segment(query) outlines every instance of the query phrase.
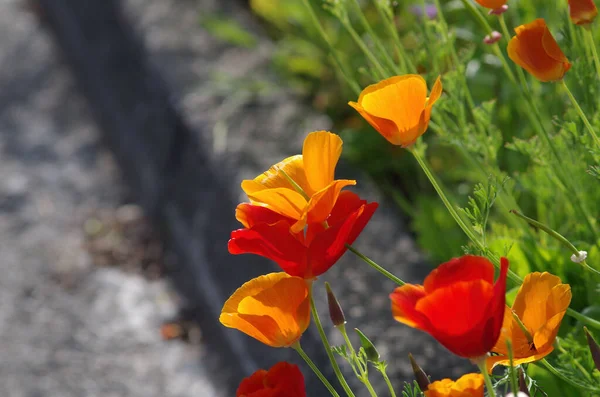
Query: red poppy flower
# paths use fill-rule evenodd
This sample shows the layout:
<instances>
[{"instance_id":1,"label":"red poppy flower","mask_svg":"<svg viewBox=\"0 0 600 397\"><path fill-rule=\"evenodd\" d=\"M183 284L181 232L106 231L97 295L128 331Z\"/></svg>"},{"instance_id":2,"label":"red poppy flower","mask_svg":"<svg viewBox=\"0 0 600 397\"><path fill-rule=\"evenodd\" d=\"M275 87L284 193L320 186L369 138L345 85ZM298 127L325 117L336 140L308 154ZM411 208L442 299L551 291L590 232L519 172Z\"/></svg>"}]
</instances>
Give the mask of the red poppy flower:
<instances>
[{"instance_id":1,"label":"red poppy flower","mask_svg":"<svg viewBox=\"0 0 600 397\"><path fill-rule=\"evenodd\" d=\"M368 203L350 191L342 191L325 224L317 223L309 224L307 228L295 234L289 229L296 221L275 212L265 207L244 203L237 206L236 217L246 228L233 231L228 244L229 252L233 254L254 253L273 260L288 274L309 279L319 276L328 270L346 251L346 244L352 244L367 224L377 207L378 203Z\"/></svg>"},{"instance_id":2,"label":"red poppy flower","mask_svg":"<svg viewBox=\"0 0 600 397\"><path fill-rule=\"evenodd\" d=\"M433 270L425 280L424 285L407 284L397 288L391 295L393 316L396 320L412 327L423 330L431 335L450 351L459 356L473 359L480 358L492 349L500 335L504 315L506 280L508 268L508 260L502 257L500 276L494 285L494 266L486 258L468 255L459 258L455 258Z\"/></svg>"},{"instance_id":3,"label":"red poppy flower","mask_svg":"<svg viewBox=\"0 0 600 397\"><path fill-rule=\"evenodd\" d=\"M249 377L243 379L236 392L236 397L306 397L304 378L301 372L297 366L286 362L279 362L267 371L262 369L257 371Z\"/></svg>"}]
</instances>

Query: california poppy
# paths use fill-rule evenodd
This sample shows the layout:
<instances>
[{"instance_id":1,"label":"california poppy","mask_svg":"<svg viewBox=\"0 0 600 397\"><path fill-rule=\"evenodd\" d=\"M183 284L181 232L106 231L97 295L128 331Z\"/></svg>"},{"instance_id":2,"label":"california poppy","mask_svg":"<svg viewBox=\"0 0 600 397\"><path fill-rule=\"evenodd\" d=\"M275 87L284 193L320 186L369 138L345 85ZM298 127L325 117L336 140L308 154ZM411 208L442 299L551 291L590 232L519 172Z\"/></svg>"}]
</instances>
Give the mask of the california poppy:
<instances>
[{"instance_id":1,"label":"california poppy","mask_svg":"<svg viewBox=\"0 0 600 397\"><path fill-rule=\"evenodd\" d=\"M535 21L515 28L516 36L511 39L507 49L509 57L518 65L526 70L540 81L545 82L561 80L566 72L570 69L571 65L552 35L548 28L544 19L536 19Z\"/></svg>"},{"instance_id":2,"label":"california poppy","mask_svg":"<svg viewBox=\"0 0 600 397\"><path fill-rule=\"evenodd\" d=\"M244 203L237 206L236 217L246 228L233 231L228 244L229 252L233 254L254 253L273 260L288 274L308 279L316 277L327 271L346 251L346 244L352 244L367 224L377 207L377 203L368 203L352 192L342 191L325 223L310 223L305 232L291 233L290 228L296 220L281 215L265 207Z\"/></svg>"},{"instance_id":3,"label":"california poppy","mask_svg":"<svg viewBox=\"0 0 600 397\"><path fill-rule=\"evenodd\" d=\"M423 285L406 284L397 288L390 296L392 303L392 310L395 320L428 333L449 350L459 356L473 359L477 359L488 353L499 338L504 313L506 280L509 263L506 258L502 258L499 278L494 284L494 266L484 257L467 255L459 258L455 258L441 265L427 276Z\"/></svg>"},{"instance_id":4,"label":"california poppy","mask_svg":"<svg viewBox=\"0 0 600 397\"><path fill-rule=\"evenodd\" d=\"M392 144L406 147L412 144L427 130L431 114L431 109L442 93L442 84L439 76L427 98L427 84L420 75L411 74L392 77L367 87L361 92L357 102L349 102L349 105L358 111L362 117L386 139Z\"/></svg>"},{"instance_id":5,"label":"california poppy","mask_svg":"<svg viewBox=\"0 0 600 397\"><path fill-rule=\"evenodd\" d=\"M471 373L462 376L462 377L455 381L448 379L444 379L440 381L436 381L430 384L424 393L426 397L484 397L484 378L482 374Z\"/></svg>"},{"instance_id":6,"label":"california poppy","mask_svg":"<svg viewBox=\"0 0 600 397\"><path fill-rule=\"evenodd\" d=\"M504 320L501 335L492 351L500 355L487 358L487 365L489 372L497 364L510 365L508 355L506 340L510 340L512 345L514 365L528 363L542 359L553 351L553 344L559 329L562 320L571 301L571 292L569 284L562 284L560 278L546 272L541 273L535 272L526 276L516 296L512 309L506 306L504 314Z\"/></svg>"},{"instance_id":7,"label":"california poppy","mask_svg":"<svg viewBox=\"0 0 600 397\"><path fill-rule=\"evenodd\" d=\"M575 24L579 25L583 25L591 23L595 18L598 12L597 8L593 0L568 0L570 16L571 21Z\"/></svg>"},{"instance_id":8,"label":"california poppy","mask_svg":"<svg viewBox=\"0 0 600 397\"><path fill-rule=\"evenodd\" d=\"M241 186L253 204L264 206L278 213L295 221L291 226L292 232L296 233L302 230L307 223L319 223L325 221L329 215L342 189L346 186L356 184L355 180L334 180L334 171L342 151L342 140L335 134L325 131L317 131L309 134L304 141L302 155L297 155L287 158L273 166L267 171L252 180L244 180Z\"/></svg>"},{"instance_id":9,"label":"california poppy","mask_svg":"<svg viewBox=\"0 0 600 397\"><path fill-rule=\"evenodd\" d=\"M304 378L298 366L284 362L279 362L272 367L267 371L263 369L256 371L249 377L242 380L236 392L236 397L306 397L305 385Z\"/></svg>"},{"instance_id":10,"label":"california poppy","mask_svg":"<svg viewBox=\"0 0 600 397\"><path fill-rule=\"evenodd\" d=\"M477 3L486 8L491 9L493 10L498 9L505 5L507 2L507 0L476 0Z\"/></svg>"},{"instance_id":11,"label":"california poppy","mask_svg":"<svg viewBox=\"0 0 600 397\"><path fill-rule=\"evenodd\" d=\"M272 347L289 347L299 340L304 331L308 328L310 320L309 293L308 287L304 279L290 276L285 273L271 273L251 280L244 284L231 295L224 305L219 320L225 327L234 328Z\"/></svg>"}]
</instances>

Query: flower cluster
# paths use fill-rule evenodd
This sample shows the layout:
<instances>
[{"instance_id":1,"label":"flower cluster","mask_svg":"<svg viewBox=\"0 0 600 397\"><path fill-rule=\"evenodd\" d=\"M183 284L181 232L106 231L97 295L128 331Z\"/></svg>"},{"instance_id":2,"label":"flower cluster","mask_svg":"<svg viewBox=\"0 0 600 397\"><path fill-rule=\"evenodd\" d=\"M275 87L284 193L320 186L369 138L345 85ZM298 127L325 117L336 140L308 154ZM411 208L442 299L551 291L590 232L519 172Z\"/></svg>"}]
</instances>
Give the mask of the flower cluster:
<instances>
[{"instance_id":1,"label":"flower cluster","mask_svg":"<svg viewBox=\"0 0 600 397\"><path fill-rule=\"evenodd\" d=\"M563 317L570 312L571 287L555 275L545 272L521 272L522 279L509 268L509 259L495 255L485 241L485 224L468 225L449 202L421 154L421 137L428 130L435 104L443 99L442 76L437 77L429 90L426 80L419 74L405 74L387 78L366 87L349 105L389 143L404 148L413 154L452 216L474 244L466 252L476 252L451 259L435 268L420 284L407 284L352 247L378 207L377 203L369 203L347 188L357 184L355 180L335 179L335 170L342 153L342 139L329 131L315 131L306 135L301 153L282 160L255 178L243 181L241 187L249 200L236 206L235 217L243 227L231 232L228 248L231 254L256 254L271 260L283 271L257 277L238 288L225 303L219 320L224 326L236 329L271 347L292 347L306 361L334 397L340 396L300 348L300 339L312 322L318 327L336 376L349 397L353 395L331 355L334 350L346 358L357 376L374 396L367 370L370 364L383 374L394 396L394 391L385 372L385 365L371 341L358 329L361 347L355 350L345 331L346 320L340 304L327 283L330 317L337 330L343 334L345 346L335 350L329 346L312 300L313 287L317 278L329 270L349 250L398 285L390 294L391 316L400 323L427 333L449 351L478 365L481 373L468 373L456 380L445 379L432 382L411 358L418 384L425 397L483 397L486 387L490 396L496 396L490 374L498 366L508 367L513 382L516 378L515 367L541 360L552 368L544 359L554 351ZM572 66L542 18L515 28L516 36L507 39L506 54L517 65L521 80L526 78L520 67L541 82L561 82ZM267 370L259 370L241 382L236 397L306 397L304 379L297 366L282 362ZM589 26L598 12L591 0L569 0L569 15L573 24ZM507 0L475 0L503 22ZM521 215L537 228L542 229L575 252L579 251L555 231ZM587 339L595 365L600 365L600 349L586 329ZM497 48L503 35L490 29L485 43ZM511 306L507 305L507 285L511 282L517 291ZM523 392L512 384L513 394ZM484 238L478 239L473 229L477 229ZM584 256L578 263L587 266ZM481 116L474 111L473 119Z\"/></svg>"}]
</instances>

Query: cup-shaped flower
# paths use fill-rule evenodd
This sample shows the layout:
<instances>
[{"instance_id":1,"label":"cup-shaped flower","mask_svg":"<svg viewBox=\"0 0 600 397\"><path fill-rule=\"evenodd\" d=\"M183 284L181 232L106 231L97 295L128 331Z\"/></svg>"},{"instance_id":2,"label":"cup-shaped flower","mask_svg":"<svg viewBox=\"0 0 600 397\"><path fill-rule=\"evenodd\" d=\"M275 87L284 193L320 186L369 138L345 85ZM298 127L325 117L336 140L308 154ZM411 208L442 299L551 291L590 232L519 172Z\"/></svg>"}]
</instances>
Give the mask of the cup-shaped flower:
<instances>
[{"instance_id":1,"label":"cup-shaped flower","mask_svg":"<svg viewBox=\"0 0 600 397\"><path fill-rule=\"evenodd\" d=\"M236 397L306 397L305 385L304 378L299 368L295 365L284 362L279 362L268 370L261 369L255 372L249 377L243 379L236 392Z\"/></svg>"},{"instance_id":2,"label":"cup-shaped flower","mask_svg":"<svg viewBox=\"0 0 600 397\"><path fill-rule=\"evenodd\" d=\"M598 13L597 8L593 0L568 0L570 16L572 23L579 25L585 25L593 22Z\"/></svg>"},{"instance_id":3,"label":"cup-shaped flower","mask_svg":"<svg viewBox=\"0 0 600 397\"><path fill-rule=\"evenodd\" d=\"M319 223L325 221L329 215L342 189L346 186L356 184L355 180L334 180L334 172L342 150L342 140L335 134L325 131L317 131L309 134L304 141L302 155L297 155L287 158L273 166L267 171L252 180L244 180L241 186L253 204L264 206L295 221L291 226L291 230L296 233L302 230L307 223Z\"/></svg>"},{"instance_id":4,"label":"cup-shaped flower","mask_svg":"<svg viewBox=\"0 0 600 397\"><path fill-rule=\"evenodd\" d=\"M349 191L342 191L326 220L327 225L320 223L310 223L305 230L294 234L290 229L296 220L281 215L265 207L244 203L237 206L236 217L246 228L233 231L228 244L229 252L233 254L253 253L274 260L288 274L308 279L316 277L327 271L347 251L346 244L352 244L369 221L377 207L378 203L368 203Z\"/></svg>"},{"instance_id":5,"label":"cup-shaped flower","mask_svg":"<svg viewBox=\"0 0 600 397\"><path fill-rule=\"evenodd\" d=\"M549 273L534 272L526 276L517 293L512 309L506 305L501 335L492 351L500 354L487 358L487 367L490 372L496 364L510 366L506 341L510 339L513 352L513 364L518 365L533 362L541 359L553 351L553 344L558 332L562 320L571 301L571 290L569 284L562 284L560 278Z\"/></svg>"},{"instance_id":6,"label":"cup-shaped flower","mask_svg":"<svg viewBox=\"0 0 600 397\"><path fill-rule=\"evenodd\" d=\"M482 6L489 9L494 10L499 9L507 3L507 0L476 0L477 3Z\"/></svg>"},{"instance_id":7,"label":"cup-shaped flower","mask_svg":"<svg viewBox=\"0 0 600 397\"><path fill-rule=\"evenodd\" d=\"M566 72L570 69L571 65L549 30L544 19L537 19L532 22L515 28L516 36L510 40L507 49L509 57L518 65L525 69L536 78L543 82L556 81L561 80Z\"/></svg>"},{"instance_id":8,"label":"cup-shaped flower","mask_svg":"<svg viewBox=\"0 0 600 397\"><path fill-rule=\"evenodd\" d=\"M425 397L484 397L484 378L482 374L471 373L462 376L458 380L454 381L448 379L432 382L424 392Z\"/></svg>"},{"instance_id":9,"label":"cup-shaped flower","mask_svg":"<svg viewBox=\"0 0 600 397\"><path fill-rule=\"evenodd\" d=\"M358 111L362 117L386 139L392 144L406 147L412 144L428 129L431 113L431 109L442 93L442 86L440 77L438 77L428 98L426 81L419 75L409 74L410 75L395 76L366 87L360 94L357 102L349 102L349 105Z\"/></svg>"},{"instance_id":10,"label":"cup-shaped flower","mask_svg":"<svg viewBox=\"0 0 600 397\"><path fill-rule=\"evenodd\" d=\"M393 317L400 322L428 333L449 350L459 356L477 360L490 351L499 337L504 313L506 280L508 268L508 260L502 257L500 275L494 284L494 266L484 257L468 255L453 259L441 265L427 276L423 285L406 284L397 288L391 295Z\"/></svg>"},{"instance_id":11,"label":"cup-shaped flower","mask_svg":"<svg viewBox=\"0 0 600 397\"><path fill-rule=\"evenodd\" d=\"M273 273L258 277L247 282L234 292L224 305L219 320L225 327L234 328L272 347L289 347L299 340L301 336L308 327L310 322L309 290L305 280L298 277L294 277L282 272L280 273Z\"/></svg>"}]
</instances>

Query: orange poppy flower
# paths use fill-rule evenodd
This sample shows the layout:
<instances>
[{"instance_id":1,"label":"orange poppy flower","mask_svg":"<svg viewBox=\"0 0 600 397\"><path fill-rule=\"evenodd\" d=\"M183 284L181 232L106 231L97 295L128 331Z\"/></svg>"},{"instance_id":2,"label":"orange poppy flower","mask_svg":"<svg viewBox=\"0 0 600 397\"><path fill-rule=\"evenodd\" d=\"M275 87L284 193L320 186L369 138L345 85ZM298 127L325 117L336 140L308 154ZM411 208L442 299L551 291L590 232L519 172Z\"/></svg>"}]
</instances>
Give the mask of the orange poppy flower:
<instances>
[{"instance_id":1,"label":"orange poppy flower","mask_svg":"<svg viewBox=\"0 0 600 397\"><path fill-rule=\"evenodd\" d=\"M597 8L593 0L568 0L570 14L570 18L573 23L579 25L583 25L591 23L595 18L598 12Z\"/></svg>"},{"instance_id":2,"label":"orange poppy flower","mask_svg":"<svg viewBox=\"0 0 600 397\"><path fill-rule=\"evenodd\" d=\"M288 230L296 221L283 216L265 207L244 203L237 206L236 217L246 228L233 231L228 244L229 252L233 254L254 253L273 260L288 274L308 279L317 277L327 271L347 250L346 244L352 244L367 224L378 206L378 203L368 203L357 195L349 191L342 191L339 196L327 219L327 229L322 223L312 223L298 233L292 233Z\"/></svg>"},{"instance_id":3,"label":"orange poppy flower","mask_svg":"<svg viewBox=\"0 0 600 397\"><path fill-rule=\"evenodd\" d=\"M506 4L508 0L476 0L477 3L482 6L489 9L495 10L500 8Z\"/></svg>"},{"instance_id":4,"label":"orange poppy flower","mask_svg":"<svg viewBox=\"0 0 600 397\"><path fill-rule=\"evenodd\" d=\"M334 180L334 171L342 151L342 140L335 134L325 131L317 131L309 134L304 141L302 155L298 155L287 158L273 166L267 171L252 180L244 180L241 186L253 204L264 206L282 215L295 220L290 230L294 233L301 231L307 223L321 223L327 219L342 189L347 186L356 184L356 180Z\"/></svg>"},{"instance_id":5,"label":"orange poppy flower","mask_svg":"<svg viewBox=\"0 0 600 397\"><path fill-rule=\"evenodd\" d=\"M499 278L494 284L494 265L483 257L467 255L459 258L455 258L441 265L427 276L423 285L406 284L397 288L391 295L393 316L397 321L429 333L450 351L459 356L473 359L477 359L488 353L499 338L504 313L506 280L508 268L507 258L502 258Z\"/></svg>"},{"instance_id":6,"label":"orange poppy flower","mask_svg":"<svg viewBox=\"0 0 600 397\"><path fill-rule=\"evenodd\" d=\"M571 65L552 35L543 19L538 19L528 24L522 25L516 28L516 36L511 39L507 49L509 57L518 65L526 70L540 81L545 82L561 80L566 72L570 69Z\"/></svg>"},{"instance_id":7,"label":"orange poppy flower","mask_svg":"<svg viewBox=\"0 0 600 397\"><path fill-rule=\"evenodd\" d=\"M536 272L526 276L516 296L512 309L506 306L504 316L504 320L501 335L492 351L500 355L487 358L487 367L490 372L496 364L510 366L508 355L506 340L511 340L513 353L513 364L518 365L533 362L541 359L553 351L553 344L558 332L562 320L571 301L571 290L569 284L562 284L560 278L546 272L542 273ZM515 319L514 314L520 319L520 323ZM523 326L528 332L523 331Z\"/></svg>"},{"instance_id":8,"label":"orange poppy flower","mask_svg":"<svg viewBox=\"0 0 600 397\"><path fill-rule=\"evenodd\" d=\"M410 74L409 75L397 76L386 79L376 84L366 87L361 93L357 102L349 102L349 105L356 109L365 120L392 144L406 147L412 144L427 130L431 114L431 109L442 93L442 84L439 76L427 98L427 84L420 75Z\"/></svg>"},{"instance_id":9,"label":"orange poppy flower","mask_svg":"<svg viewBox=\"0 0 600 397\"><path fill-rule=\"evenodd\" d=\"M234 328L272 347L288 347L294 344L308 327L310 320L309 293L308 287L304 279L290 276L283 273L273 273L258 277L247 282L234 292L224 305L219 320L225 327Z\"/></svg>"},{"instance_id":10,"label":"orange poppy flower","mask_svg":"<svg viewBox=\"0 0 600 397\"><path fill-rule=\"evenodd\" d=\"M456 381L453 381L449 379L444 379L440 381L436 381L428 385L427 391L424 391L425 397L484 397L484 378L482 374L471 373L464 375Z\"/></svg>"},{"instance_id":11,"label":"orange poppy flower","mask_svg":"<svg viewBox=\"0 0 600 397\"><path fill-rule=\"evenodd\" d=\"M298 366L284 362L279 362L272 367L267 371L263 369L257 371L250 376L242 380L236 392L236 397L306 397L305 385L304 378Z\"/></svg>"}]
</instances>

